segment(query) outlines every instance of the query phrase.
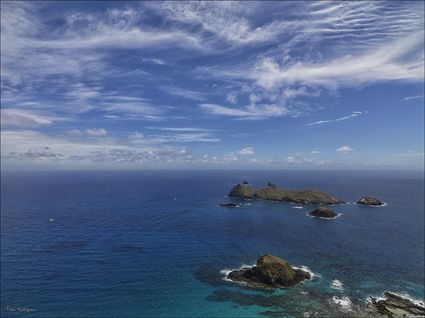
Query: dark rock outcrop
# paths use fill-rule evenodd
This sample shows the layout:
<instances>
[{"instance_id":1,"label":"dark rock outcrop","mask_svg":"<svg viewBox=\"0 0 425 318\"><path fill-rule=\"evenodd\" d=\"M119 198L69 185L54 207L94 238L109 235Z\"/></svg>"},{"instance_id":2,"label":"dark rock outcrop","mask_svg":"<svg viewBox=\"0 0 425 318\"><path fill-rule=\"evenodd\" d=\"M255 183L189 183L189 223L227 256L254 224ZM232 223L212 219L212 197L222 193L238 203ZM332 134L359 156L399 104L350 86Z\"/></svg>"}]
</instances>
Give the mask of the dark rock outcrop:
<instances>
[{"instance_id":1,"label":"dark rock outcrop","mask_svg":"<svg viewBox=\"0 0 425 318\"><path fill-rule=\"evenodd\" d=\"M219 204L220 207L233 208L235 208L239 206L233 203L227 203L225 204Z\"/></svg>"},{"instance_id":2,"label":"dark rock outcrop","mask_svg":"<svg viewBox=\"0 0 425 318\"><path fill-rule=\"evenodd\" d=\"M270 290L278 288L285 288L290 287L307 279L311 279L311 275L307 272L303 270L291 267L287 261L275 256L266 254L260 257L257 261L256 265L251 268L246 268L230 272L227 276L228 279L237 282L242 282L251 287Z\"/></svg>"},{"instance_id":3,"label":"dark rock outcrop","mask_svg":"<svg viewBox=\"0 0 425 318\"><path fill-rule=\"evenodd\" d=\"M275 185L270 182L268 182L267 187L269 187L277 189L277 186Z\"/></svg>"},{"instance_id":4,"label":"dark rock outcrop","mask_svg":"<svg viewBox=\"0 0 425 318\"><path fill-rule=\"evenodd\" d=\"M260 189L254 189L245 184L238 184L230 191L229 196L244 199L258 199L278 201L283 201L308 204L322 204L326 205L335 204L340 204L345 203L344 201L339 199L324 192L316 190L292 191L284 189L281 189L274 185L269 183L267 187Z\"/></svg>"},{"instance_id":5,"label":"dark rock outcrop","mask_svg":"<svg viewBox=\"0 0 425 318\"><path fill-rule=\"evenodd\" d=\"M425 307L423 303L421 304L414 302L409 299L391 292L384 292L384 299L380 298L370 297L366 310L365 310L367 314L375 316L394 317L425 317Z\"/></svg>"},{"instance_id":6,"label":"dark rock outcrop","mask_svg":"<svg viewBox=\"0 0 425 318\"><path fill-rule=\"evenodd\" d=\"M366 205L379 206L383 206L381 205L385 204L376 198L370 197L362 197L358 202L357 200L357 204Z\"/></svg>"},{"instance_id":7,"label":"dark rock outcrop","mask_svg":"<svg viewBox=\"0 0 425 318\"><path fill-rule=\"evenodd\" d=\"M244 186L245 185L249 185L249 182L245 180L246 181L243 181Z\"/></svg>"},{"instance_id":8,"label":"dark rock outcrop","mask_svg":"<svg viewBox=\"0 0 425 318\"><path fill-rule=\"evenodd\" d=\"M336 213L332 211L329 207L321 206L308 213L311 216L325 218L334 218L338 215Z\"/></svg>"}]
</instances>

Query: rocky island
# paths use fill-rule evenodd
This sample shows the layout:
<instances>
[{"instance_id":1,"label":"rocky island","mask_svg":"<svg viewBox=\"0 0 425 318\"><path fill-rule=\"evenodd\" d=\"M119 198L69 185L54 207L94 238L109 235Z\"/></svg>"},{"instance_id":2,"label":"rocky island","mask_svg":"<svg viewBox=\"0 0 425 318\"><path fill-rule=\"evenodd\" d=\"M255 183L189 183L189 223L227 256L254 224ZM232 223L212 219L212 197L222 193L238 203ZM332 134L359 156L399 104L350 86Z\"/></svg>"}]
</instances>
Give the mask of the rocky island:
<instances>
[{"instance_id":1,"label":"rocky island","mask_svg":"<svg viewBox=\"0 0 425 318\"><path fill-rule=\"evenodd\" d=\"M384 205L384 203L376 198L372 197L362 197L358 202L357 200L357 204L365 205L376 206L380 206Z\"/></svg>"},{"instance_id":2,"label":"rocky island","mask_svg":"<svg viewBox=\"0 0 425 318\"><path fill-rule=\"evenodd\" d=\"M346 202L319 190L313 190L293 191L280 188L270 182L265 188L259 189L254 189L248 184L238 184L230 191L229 196L244 199L256 199L291 202L305 204L324 204L322 205L341 204Z\"/></svg>"},{"instance_id":3,"label":"rocky island","mask_svg":"<svg viewBox=\"0 0 425 318\"><path fill-rule=\"evenodd\" d=\"M275 256L266 254L262 256L257 260L256 265L250 268L245 268L233 271L228 274L227 278L235 282L241 282L246 284L251 287L260 289L273 290L277 288L287 288L297 284L305 280L311 279L311 275L306 271L292 267L287 261Z\"/></svg>"},{"instance_id":4,"label":"rocky island","mask_svg":"<svg viewBox=\"0 0 425 318\"><path fill-rule=\"evenodd\" d=\"M316 209L308 213L308 215L316 217L327 218L334 218L338 215L336 213L332 211L329 207L321 206Z\"/></svg>"},{"instance_id":5,"label":"rocky island","mask_svg":"<svg viewBox=\"0 0 425 318\"><path fill-rule=\"evenodd\" d=\"M390 292L385 292L383 297L378 298L372 297L369 298L368 303L366 310L366 313L373 316L396 317L425 317L425 307L423 303L414 302L410 299L394 293Z\"/></svg>"}]
</instances>

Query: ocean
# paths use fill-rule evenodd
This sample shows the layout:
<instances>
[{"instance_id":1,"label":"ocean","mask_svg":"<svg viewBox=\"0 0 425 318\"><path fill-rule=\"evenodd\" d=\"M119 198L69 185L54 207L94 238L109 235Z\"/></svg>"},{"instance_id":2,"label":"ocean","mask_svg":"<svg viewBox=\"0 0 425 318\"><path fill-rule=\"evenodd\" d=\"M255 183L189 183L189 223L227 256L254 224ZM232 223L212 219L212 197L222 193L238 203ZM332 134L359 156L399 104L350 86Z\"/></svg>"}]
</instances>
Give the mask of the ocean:
<instances>
[{"instance_id":1,"label":"ocean","mask_svg":"<svg viewBox=\"0 0 425 318\"><path fill-rule=\"evenodd\" d=\"M180 171L100 171L2 172L1 203L1 317L271 317L358 316L357 310L369 296L381 296L385 290L403 293L417 299L424 299L424 172L346 171L248 171L244 170ZM328 192L349 203L332 207L341 216L331 221L306 216L315 206L300 206L284 202L246 201L237 209L219 208L218 203L241 202L226 197L232 186L247 179L256 188L265 186L269 181L289 190L316 189ZM282 257L295 266L306 266L315 274L313 279L289 289L270 292L260 291L223 280L226 270L255 263L256 259L266 253ZM364 195L377 197L387 204L382 207L370 207L353 204Z\"/></svg>"}]
</instances>

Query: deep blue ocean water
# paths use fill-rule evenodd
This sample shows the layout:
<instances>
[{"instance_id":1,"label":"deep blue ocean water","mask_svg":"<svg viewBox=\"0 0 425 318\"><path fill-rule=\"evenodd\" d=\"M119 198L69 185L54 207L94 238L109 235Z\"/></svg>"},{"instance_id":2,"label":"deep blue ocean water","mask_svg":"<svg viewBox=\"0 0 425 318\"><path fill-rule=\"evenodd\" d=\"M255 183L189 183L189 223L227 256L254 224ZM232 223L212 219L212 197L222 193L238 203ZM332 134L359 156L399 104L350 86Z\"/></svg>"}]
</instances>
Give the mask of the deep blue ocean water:
<instances>
[{"instance_id":1,"label":"deep blue ocean water","mask_svg":"<svg viewBox=\"0 0 425 318\"><path fill-rule=\"evenodd\" d=\"M369 295L380 295L387 290L406 293L415 298L424 299L424 185L423 172L265 171L178 171L70 172L3 172L1 194L1 317L10 317L245 317L270 316L274 317L325 316L356 316L356 308L365 302ZM250 201L236 209L219 208L217 203L240 202L225 197L234 184L248 179L256 187L262 187L269 181L288 189L317 189L326 191L349 202L354 202L364 195L376 196L387 203L385 207L367 207L350 204L332 207L341 216L331 221L305 216L314 206L296 209L294 204L262 201ZM316 275L314 279L291 289L263 292L224 281L219 271L253 263L265 252L287 259L291 264L308 266ZM333 297L351 300L351 311L335 303ZM334 278L343 282L343 290L331 289Z\"/></svg>"}]
</instances>

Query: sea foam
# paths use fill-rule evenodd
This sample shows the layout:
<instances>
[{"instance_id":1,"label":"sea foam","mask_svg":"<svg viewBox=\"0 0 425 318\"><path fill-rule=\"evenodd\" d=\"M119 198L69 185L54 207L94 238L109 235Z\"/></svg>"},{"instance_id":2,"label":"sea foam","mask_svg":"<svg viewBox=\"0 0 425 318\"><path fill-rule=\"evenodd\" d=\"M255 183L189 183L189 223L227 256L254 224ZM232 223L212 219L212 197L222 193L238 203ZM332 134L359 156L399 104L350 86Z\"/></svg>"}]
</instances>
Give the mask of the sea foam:
<instances>
[{"instance_id":1,"label":"sea foam","mask_svg":"<svg viewBox=\"0 0 425 318\"><path fill-rule=\"evenodd\" d=\"M340 297L336 296L333 296L332 300L333 302L334 303L340 307L341 311L346 312L352 311L352 303L349 297L345 296Z\"/></svg>"},{"instance_id":2,"label":"sea foam","mask_svg":"<svg viewBox=\"0 0 425 318\"><path fill-rule=\"evenodd\" d=\"M410 295L406 293L404 293L390 292L390 293L400 297L406 299L410 301L414 304L418 306L425 307L425 301L414 298ZM386 300L387 298L384 296L377 297L371 296L369 296L367 300L367 302L371 302L372 298L376 301Z\"/></svg>"},{"instance_id":3,"label":"sea foam","mask_svg":"<svg viewBox=\"0 0 425 318\"><path fill-rule=\"evenodd\" d=\"M341 291L345 288L343 288L343 283L337 279L334 279L331 284L331 288L338 290L342 290Z\"/></svg>"},{"instance_id":4,"label":"sea foam","mask_svg":"<svg viewBox=\"0 0 425 318\"><path fill-rule=\"evenodd\" d=\"M222 280L229 282L234 282L238 283L242 285L246 285L246 283L238 281L234 281L228 278L228 276L231 272L239 270L244 270L252 268L256 265L255 264L251 265L242 264L239 268L228 269L228 268L221 270L220 269L220 274L222 274L223 275Z\"/></svg>"},{"instance_id":5,"label":"sea foam","mask_svg":"<svg viewBox=\"0 0 425 318\"><path fill-rule=\"evenodd\" d=\"M344 214L342 213L336 213L338 214L334 217L330 218L319 217L311 215L309 214L311 213L307 212L306 215L312 218L319 218L325 220L333 220L341 216L342 215Z\"/></svg>"},{"instance_id":6,"label":"sea foam","mask_svg":"<svg viewBox=\"0 0 425 318\"><path fill-rule=\"evenodd\" d=\"M297 269L302 270L309 273L311 278L308 280L312 280L317 277L319 276L317 275L312 271L311 270L308 266L300 265L302 266L296 267L297 266L292 266L293 269Z\"/></svg>"}]
</instances>

